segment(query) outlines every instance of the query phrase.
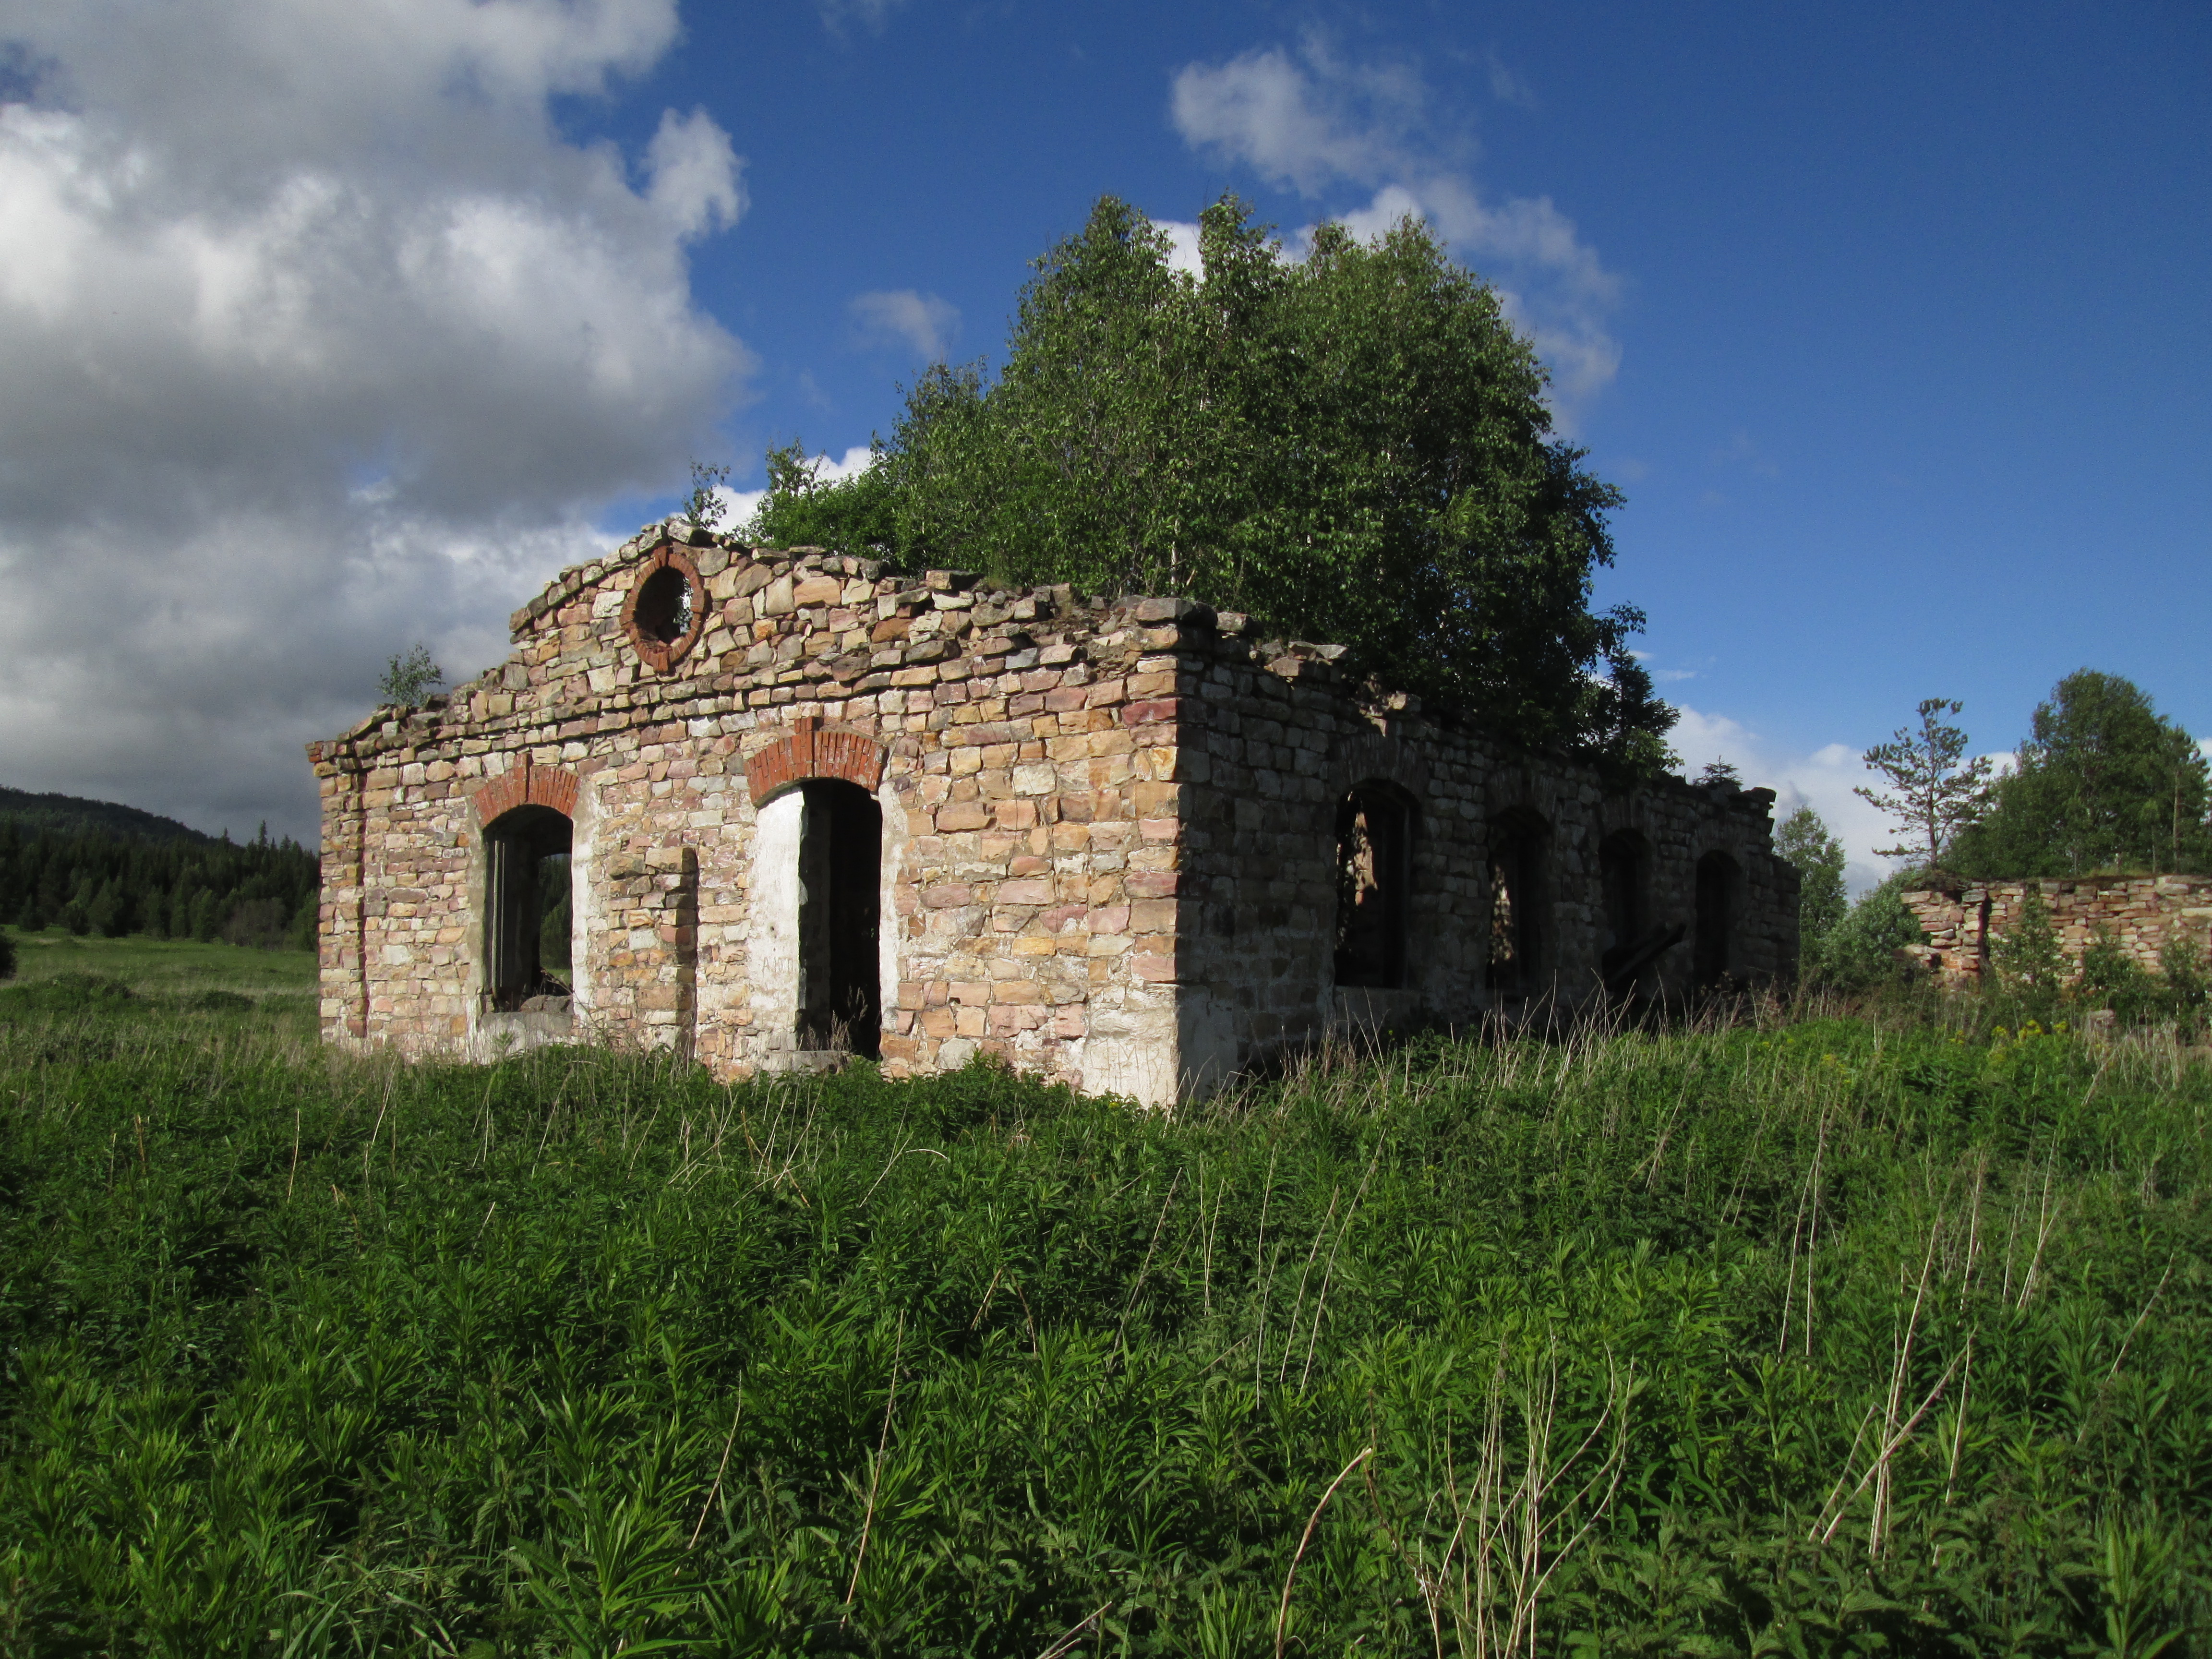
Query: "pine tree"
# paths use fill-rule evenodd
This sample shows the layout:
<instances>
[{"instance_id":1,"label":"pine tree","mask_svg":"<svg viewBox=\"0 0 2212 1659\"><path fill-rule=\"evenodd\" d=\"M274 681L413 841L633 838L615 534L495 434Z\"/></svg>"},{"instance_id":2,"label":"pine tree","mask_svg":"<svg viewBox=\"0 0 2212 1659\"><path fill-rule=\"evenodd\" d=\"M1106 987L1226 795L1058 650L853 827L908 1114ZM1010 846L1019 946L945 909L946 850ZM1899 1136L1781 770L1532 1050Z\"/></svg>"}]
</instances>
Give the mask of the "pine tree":
<instances>
[{"instance_id":1,"label":"pine tree","mask_svg":"<svg viewBox=\"0 0 2212 1659\"><path fill-rule=\"evenodd\" d=\"M1924 859L1924 870L1940 869L1947 849L1961 830L1978 818L1985 803L1991 763L1987 757L1965 758L1968 738L1962 729L1942 723L1941 715L1962 713L1962 702L1929 698L1917 707L1921 729L1899 728L1890 742L1865 750L1863 762L1887 780L1889 793L1856 786L1853 792L1897 821L1904 836L1899 846L1877 851L1881 857Z\"/></svg>"}]
</instances>

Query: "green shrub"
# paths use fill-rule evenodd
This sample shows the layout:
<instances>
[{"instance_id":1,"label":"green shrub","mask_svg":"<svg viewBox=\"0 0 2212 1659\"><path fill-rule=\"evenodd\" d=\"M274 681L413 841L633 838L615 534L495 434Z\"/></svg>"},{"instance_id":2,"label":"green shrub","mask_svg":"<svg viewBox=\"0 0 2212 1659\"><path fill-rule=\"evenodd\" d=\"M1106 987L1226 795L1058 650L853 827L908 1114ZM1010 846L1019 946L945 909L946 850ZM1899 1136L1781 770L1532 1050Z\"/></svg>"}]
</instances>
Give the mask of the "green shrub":
<instances>
[{"instance_id":1,"label":"green shrub","mask_svg":"<svg viewBox=\"0 0 2212 1659\"><path fill-rule=\"evenodd\" d=\"M2185 1032L2197 1033L2203 1030L2208 999L2212 994L2212 972L2209 972L2204 950L2192 940L2178 935L2169 938L2160 951L2160 974L2164 982L2167 1006Z\"/></svg>"},{"instance_id":2,"label":"green shrub","mask_svg":"<svg viewBox=\"0 0 2212 1659\"><path fill-rule=\"evenodd\" d=\"M0 990L0 1012L19 1015L82 1015L122 1012L138 1001L127 985L111 976L94 973L69 972L47 978L19 982Z\"/></svg>"},{"instance_id":3,"label":"green shrub","mask_svg":"<svg viewBox=\"0 0 2212 1659\"><path fill-rule=\"evenodd\" d=\"M218 988L200 991L187 1000L185 1006L191 1012L227 1013L252 1012L256 1005L253 999L244 994Z\"/></svg>"},{"instance_id":4,"label":"green shrub","mask_svg":"<svg viewBox=\"0 0 2212 1659\"><path fill-rule=\"evenodd\" d=\"M2203 1626L2212 1498L2212 1300L2210 1069L2155 1045L1834 1020L1777 1030L1407 1046L1387 1061L1310 1073L1167 1115L1080 1096L992 1066L901 1085L870 1068L723 1086L668 1057L541 1049L486 1067L351 1059L125 1003L135 1013L0 1024L0 1646L27 1652L553 1652L1040 1654L1089 1629L1086 1653L1273 1652L1382 1651L1620 1653L2139 1651ZM1515 1528L1527 1523L1548 1579L1537 1596Z\"/></svg>"},{"instance_id":5,"label":"green shrub","mask_svg":"<svg viewBox=\"0 0 2212 1659\"><path fill-rule=\"evenodd\" d=\"M1999 987L2023 1003L2037 1018L2047 1023L2051 1019L2066 986L2069 967L2039 885L2032 882L2025 885L2019 917L1990 945L1990 959Z\"/></svg>"},{"instance_id":6,"label":"green shrub","mask_svg":"<svg viewBox=\"0 0 2212 1659\"><path fill-rule=\"evenodd\" d=\"M2164 1012L2168 1001L2164 988L2126 950L2111 927L2098 924L2084 951L2074 994L2087 1006L2112 1009L2118 1024L2137 1025L2154 1012Z\"/></svg>"},{"instance_id":7,"label":"green shrub","mask_svg":"<svg viewBox=\"0 0 2212 1659\"><path fill-rule=\"evenodd\" d=\"M1899 871L1865 894L1832 925L1808 954L1803 976L1811 984L1850 991L1862 991L1896 983L1910 975L1910 969L1898 952L1924 941L1924 933L1902 896L1914 885L1914 872Z\"/></svg>"}]
</instances>

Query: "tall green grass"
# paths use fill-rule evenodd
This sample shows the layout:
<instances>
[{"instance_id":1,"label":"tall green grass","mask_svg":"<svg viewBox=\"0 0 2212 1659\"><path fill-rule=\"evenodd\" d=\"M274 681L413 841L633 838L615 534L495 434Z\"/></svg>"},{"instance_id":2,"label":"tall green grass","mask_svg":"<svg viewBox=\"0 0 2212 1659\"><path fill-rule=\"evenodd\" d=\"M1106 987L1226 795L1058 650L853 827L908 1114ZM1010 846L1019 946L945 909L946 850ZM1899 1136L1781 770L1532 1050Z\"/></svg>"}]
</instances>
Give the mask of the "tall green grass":
<instances>
[{"instance_id":1,"label":"tall green grass","mask_svg":"<svg viewBox=\"0 0 2212 1659\"><path fill-rule=\"evenodd\" d=\"M2204 1629L2212 1438L2205 1068L2170 1046L1833 1021L1696 1033L1428 1046L1311 1071L1168 1119L984 1069L898 1085L868 1073L725 1088L665 1060L543 1050L489 1068L345 1060L244 1013L0 1013L0 1646L21 1652L541 1654L2180 1653Z\"/></svg>"}]
</instances>

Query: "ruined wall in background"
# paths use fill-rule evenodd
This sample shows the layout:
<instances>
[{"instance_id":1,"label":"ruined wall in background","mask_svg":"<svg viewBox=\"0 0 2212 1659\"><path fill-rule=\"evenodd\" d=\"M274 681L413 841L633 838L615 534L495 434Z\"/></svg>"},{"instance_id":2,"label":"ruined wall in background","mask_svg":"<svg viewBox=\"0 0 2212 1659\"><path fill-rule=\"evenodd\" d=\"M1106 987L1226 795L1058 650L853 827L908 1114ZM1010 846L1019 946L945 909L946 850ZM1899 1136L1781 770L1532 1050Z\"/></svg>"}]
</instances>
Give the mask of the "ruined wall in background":
<instances>
[{"instance_id":1,"label":"ruined wall in background","mask_svg":"<svg viewBox=\"0 0 2212 1659\"><path fill-rule=\"evenodd\" d=\"M1932 972L1954 985L1978 985L1990 970L1990 949L2017 924L2027 890L2038 890L2064 954L2075 968L2100 929L2107 930L2141 966L2155 972L2166 941L2179 937L2204 949L2212 924L2212 876L2120 877L2108 876L1984 884L1911 892L1903 896L1928 938L1912 954Z\"/></svg>"}]
</instances>

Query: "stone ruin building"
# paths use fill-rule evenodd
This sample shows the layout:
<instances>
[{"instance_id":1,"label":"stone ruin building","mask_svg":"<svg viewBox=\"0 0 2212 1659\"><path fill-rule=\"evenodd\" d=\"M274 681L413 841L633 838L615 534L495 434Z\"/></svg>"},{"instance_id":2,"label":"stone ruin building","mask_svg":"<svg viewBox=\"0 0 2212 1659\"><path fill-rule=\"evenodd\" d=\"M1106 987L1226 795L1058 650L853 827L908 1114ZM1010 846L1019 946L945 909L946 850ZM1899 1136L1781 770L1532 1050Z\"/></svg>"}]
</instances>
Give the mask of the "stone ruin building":
<instances>
[{"instance_id":1,"label":"stone ruin building","mask_svg":"<svg viewBox=\"0 0 2212 1659\"><path fill-rule=\"evenodd\" d=\"M957 570L901 576L863 558L750 548L674 520L556 579L512 618L514 653L503 665L417 708L386 708L310 750L322 798L321 1013L326 1040L428 1055L583 1037L674 1048L727 1079L863 1054L896 1076L957 1067L981 1052L1078 1087L1164 1103L1327 1036L1422 1022L1528 1018L1606 994L1655 997L1790 975L1797 957L1796 876L1771 849L1771 792L1669 780L1621 793L1583 763L1521 752L1339 672L1341 647L1258 639L1247 619L1184 600L994 591Z\"/></svg>"},{"instance_id":2,"label":"stone ruin building","mask_svg":"<svg viewBox=\"0 0 2212 1659\"><path fill-rule=\"evenodd\" d=\"M2101 932L2108 935L2143 969L2157 973L2165 945L2178 939L2205 950L2212 928L2212 877L2177 875L2133 877L2118 875L1976 884L1960 882L1903 895L1925 935L1923 944L1906 952L1940 981L1960 988L1986 984L1993 946L2018 924L2028 888L2038 891L2069 971L2078 971L2084 953Z\"/></svg>"}]
</instances>

